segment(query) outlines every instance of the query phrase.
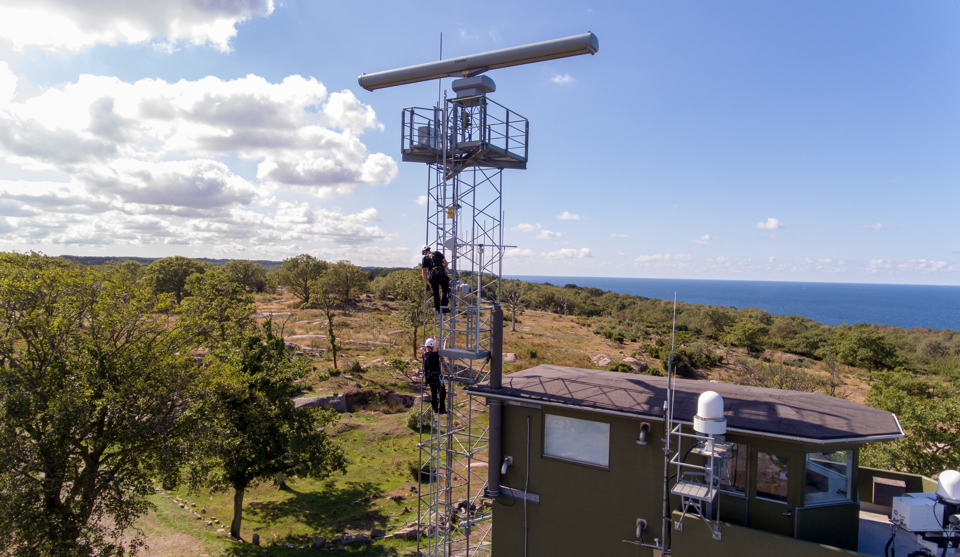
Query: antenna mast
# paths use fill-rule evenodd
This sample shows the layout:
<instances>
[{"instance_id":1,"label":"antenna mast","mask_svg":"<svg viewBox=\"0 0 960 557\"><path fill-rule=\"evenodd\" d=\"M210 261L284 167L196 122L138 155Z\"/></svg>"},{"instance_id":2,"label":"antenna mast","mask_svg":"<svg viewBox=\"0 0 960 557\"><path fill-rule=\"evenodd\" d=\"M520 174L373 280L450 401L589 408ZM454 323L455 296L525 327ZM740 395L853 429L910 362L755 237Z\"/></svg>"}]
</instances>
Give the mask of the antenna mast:
<instances>
[{"instance_id":1,"label":"antenna mast","mask_svg":"<svg viewBox=\"0 0 960 557\"><path fill-rule=\"evenodd\" d=\"M459 77L451 84L456 97L448 98L446 91L434 108L403 108L401 145L402 161L428 164L428 175L426 244L446 253L452 277L449 305L434 313L432 295L425 296L424 334L436 337L443 360L448 402L446 416L435 416L421 403L421 423L430 423L429 435L420 434L420 500L418 506L420 525L426 527L426 541L418 540L418 552L427 557L489 555L491 517L486 478L475 470L499 470L499 461L486 464L487 452L499 455L499 447L490 447L490 429L475 421L481 411L473 396L457 401L463 387L486 380L492 369L500 370L501 349L495 338L502 334L499 306L503 256L507 246L503 242L502 169L526 169L528 154L529 122L521 115L487 98L497 89L494 81L483 73L493 69L598 52L600 42L592 32L580 35L359 76L358 83L367 91L447 77ZM499 480L490 480L490 498L499 495ZM490 407L490 424L500 420Z\"/></svg>"}]
</instances>

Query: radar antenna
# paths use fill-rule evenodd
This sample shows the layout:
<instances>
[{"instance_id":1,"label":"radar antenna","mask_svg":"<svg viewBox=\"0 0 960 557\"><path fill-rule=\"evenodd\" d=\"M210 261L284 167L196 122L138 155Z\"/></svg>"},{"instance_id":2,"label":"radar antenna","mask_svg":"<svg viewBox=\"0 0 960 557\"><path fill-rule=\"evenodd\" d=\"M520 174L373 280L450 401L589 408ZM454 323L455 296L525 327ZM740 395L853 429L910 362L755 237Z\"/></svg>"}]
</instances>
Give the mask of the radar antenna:
<instances>
[{"instance_id":1,"label":"radar antenna","mask_svg":"<svg viewBox=\"0 0 960 557\"><path fill-rule=\"evenodd\" d=\"M463 387L489 379L499 387L499 375L502 364L502 312L500 306L502 266L506 246L503 239L502 170L527 168L529 124L526 118L488 98L497 88L493 80L484 74L490 70L586 54L596 54L600 45L593 32L580 35L358 76L359 85L368 91L448 77L458 77L451 85L456 97L448 98L446 91L437 106L430 108L407 107L402 110L401 160L428 164L426 244L446 253L452 277L449 303L435 312L432 293L424 296L424 335L436 337L443 360L448 412L439 417L421 402L420 424L430 423L427 434L421 425L420 444L419 527L425 529L426 538L418 538L418 553L431 557L490 555L492 502L500 494L499 462L488 462L488 453L499 455L499 447L491 446L491 428L476 419L487 410L471 395L464 397ZM500 405L490 405L489 424L498 429ZM493 436L499 443L499 430Z\"/></svg>"}]
</instances>

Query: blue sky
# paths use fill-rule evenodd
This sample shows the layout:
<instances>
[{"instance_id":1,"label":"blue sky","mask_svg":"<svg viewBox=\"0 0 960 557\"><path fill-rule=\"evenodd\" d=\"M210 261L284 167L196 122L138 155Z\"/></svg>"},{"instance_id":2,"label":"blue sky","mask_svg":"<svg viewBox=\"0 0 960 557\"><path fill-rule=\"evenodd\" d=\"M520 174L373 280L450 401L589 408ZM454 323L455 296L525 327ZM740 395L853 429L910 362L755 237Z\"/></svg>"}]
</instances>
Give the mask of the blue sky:
<instances>
[{"instance_id":1,"label":"blue sky","mask_svg":"<svg viewBox=\"0 0 960 557\"><path fill-rule=\"evenodd\" d=\"M0 249L61 254L222 257L278 260L305 252L364 265L411 265L424 238L426 166L399 161L400 111L405 106L432 106L438 97L437 81L369 92L357 86L357 75L438 59L441 33L445 58L590 32L600 37L599 54L492 71L498 90L490 97L531 120L529 169L504 172L507 243L520 246L506 258L505 274L948 284L960 284L960 192L960 5L955 2L568 2L508 3L426 2L416 3L241 0L215 3L193 0L6 0L0 8Z\"/></svg>"}]
</instances>

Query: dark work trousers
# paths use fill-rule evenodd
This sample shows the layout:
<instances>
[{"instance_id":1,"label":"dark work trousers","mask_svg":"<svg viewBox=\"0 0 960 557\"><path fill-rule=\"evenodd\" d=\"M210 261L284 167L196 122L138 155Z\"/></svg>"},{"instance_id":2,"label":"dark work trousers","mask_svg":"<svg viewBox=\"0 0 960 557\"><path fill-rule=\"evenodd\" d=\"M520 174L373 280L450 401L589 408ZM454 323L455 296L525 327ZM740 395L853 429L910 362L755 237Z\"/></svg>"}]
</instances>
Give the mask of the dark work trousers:
<instances>
[{"instance_id":1,"label":"dark work trousers","mask_svg":"<svg viewBox=\"0 0 960 557\"><path fill-rule=\"evenodd\" d=\"M441 312L441 306L448 306L449 302L449 277L445 274L441 274L438 276L430 276L430 284L433 294L435 308L436 312Z\"/></svg>"},{"instance_id":2,"label":"dark work trousers","mask_svg":"<svg viewBox=\"0 0 960 557\"><path fill-rule=\"evenodd\" d=\"M440 414L446 413L445 403L446 395L446 389L442 381L439 378L427 379L427 381L431 391L431 406L434 412Z\"/></svg>"}]
</instances>

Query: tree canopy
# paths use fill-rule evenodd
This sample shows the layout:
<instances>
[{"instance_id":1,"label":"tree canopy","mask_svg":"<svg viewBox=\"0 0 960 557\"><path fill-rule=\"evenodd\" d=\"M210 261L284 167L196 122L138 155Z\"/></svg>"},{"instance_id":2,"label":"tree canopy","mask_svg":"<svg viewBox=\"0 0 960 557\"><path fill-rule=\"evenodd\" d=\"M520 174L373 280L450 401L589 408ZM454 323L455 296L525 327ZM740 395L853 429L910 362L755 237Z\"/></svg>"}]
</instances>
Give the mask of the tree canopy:
<instances>
[{"instance_id":1,"label":"tree canopy","mask_svg":"<svg viewBox=\"0 0 960 557\"><path fill-rule=\"evenodd\" d=\"M232 489L234 493L234 515L230 531L232 536L240 538L243 498L246 489L259 482L271 479L278 473L324 478L337 471L345 471L344 451L326 435L325 428L338 419L336 412L296 408L293 399L299 388L296 382L309 372L310 366L305 360L293 357L287 352L283 339L273 334L271 323L267 322L261 330L252 330L223 345L214 355L212 366L218 377L216 392L216 429L221 432L211 439L205 471L210 474L201 482L220 489Z\"/></svg>"},{"instance_id":2,"label":"tree canopy","mask_svg":"<svg viewBox=\"0 0 960 557\"><path fill-rule=\"evenodd\" d=\"M285 259L278 273L279 284L286 288L306 306L311 302L311 296L313 292L311 283L320 279L328 266L327 262L315 258L308 254L302 254L292 258Z\"/></svg>"},{"instance_id":3,"label":"tree canopy","mask_svg":"<svg viewBox=\"0 0 960 557\"><path fill-rule=\"evenodd\" d=\"M186 459L196 429L197 372L187 350L196 335L189 321L164 318L166 310L146 287L133 281L130 273L118 268L100 271L37 255L0 254L0 407L0 531L0 553L19 557L50 556L120 555L143 544L137 535L120 537L150 506L147 495L153 492L150 478L174 478Z\"/></svg>"},{"instance_id":4,"label":"tree canopy","mask_svg":"<svg viewBox=\"0 0 960 557\"><path fill-rule=\"evenodd\" d=\"M166 293L174 294L177 304L182 302L186 289L187 280L193 273L204 273L208 267L202 263L192 259L180 256L175 256L155 260L143 270L143 279L153 290L155 294Z\"/></svg>"}]
</instances>

